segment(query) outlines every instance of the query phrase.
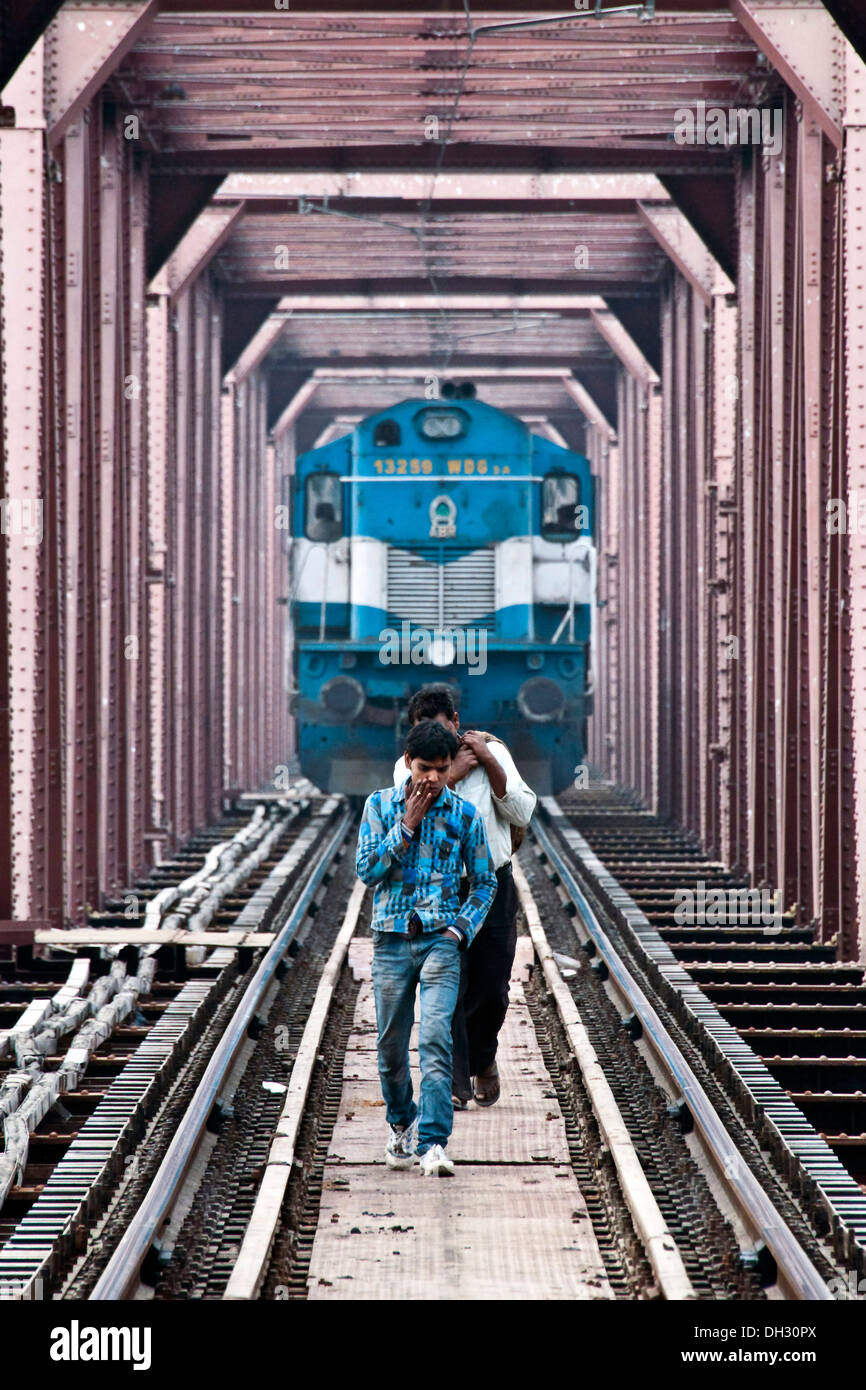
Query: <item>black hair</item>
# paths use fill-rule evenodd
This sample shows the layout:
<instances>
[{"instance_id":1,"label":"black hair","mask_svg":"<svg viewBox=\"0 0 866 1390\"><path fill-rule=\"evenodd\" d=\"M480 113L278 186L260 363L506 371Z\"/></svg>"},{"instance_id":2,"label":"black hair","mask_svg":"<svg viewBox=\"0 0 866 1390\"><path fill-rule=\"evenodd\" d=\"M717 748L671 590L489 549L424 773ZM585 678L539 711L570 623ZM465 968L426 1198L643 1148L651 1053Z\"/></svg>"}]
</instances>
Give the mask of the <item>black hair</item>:
<instances>
[{"instance_id":1,"label":"black hair","mask_svg":"<svg viewBox=\"0 0 866 1390\"><path fill-rule=\"evenodd\" d=\"M410 725L433 719L439 714L443 714L452 721L457 712L450 688L443 684L431 684L423 687L412 696L408 704L407 714Z\"/></svg>"},{"instance_id":2,"label":"black hair","mask_svg":"<svg viewBox=\"0 0 866 1390\"><path fill-rule=\"evenodd\" d=\"M406 745L406 751L410 759L421 758L428 762L455 757L459 746L457 738L439 722L431 719L424 719L409 730Z\"/></svg>"}]
</instances>

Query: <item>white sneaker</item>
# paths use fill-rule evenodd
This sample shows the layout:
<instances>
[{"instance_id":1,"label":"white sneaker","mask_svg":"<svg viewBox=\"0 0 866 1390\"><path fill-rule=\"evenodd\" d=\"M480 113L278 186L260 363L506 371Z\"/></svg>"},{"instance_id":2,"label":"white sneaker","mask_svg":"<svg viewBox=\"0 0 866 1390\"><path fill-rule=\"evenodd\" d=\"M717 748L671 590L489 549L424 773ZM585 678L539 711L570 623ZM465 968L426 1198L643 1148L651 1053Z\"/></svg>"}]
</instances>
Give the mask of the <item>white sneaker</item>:
<instances>
[{"instance_id":1,"label":"white sneaker","mask_svg":"<svg viewBox=\"0 0 866 1390\"><path fill-rule=\"evenodd\" d=\"M424 1176L455 1176L455 1167L453 1161L449 1158L443 1146L437 1144L430 1147L420 1158L420 1167Z\"/></svg>"},{"instance_id":2,"label":"white sneaker","mask_svg":"<svg viewBox=\"0 0 866 1390\"><path fill-rule=\"evenodd\" d=\"M399 1169L412 1167L416 1160L417 1124L417 1118L408 1126L401 1128L394 1126L389 1126L389 1136L385 1152L385 1162L388 1167Z\"/></svg>"}]
</instances>

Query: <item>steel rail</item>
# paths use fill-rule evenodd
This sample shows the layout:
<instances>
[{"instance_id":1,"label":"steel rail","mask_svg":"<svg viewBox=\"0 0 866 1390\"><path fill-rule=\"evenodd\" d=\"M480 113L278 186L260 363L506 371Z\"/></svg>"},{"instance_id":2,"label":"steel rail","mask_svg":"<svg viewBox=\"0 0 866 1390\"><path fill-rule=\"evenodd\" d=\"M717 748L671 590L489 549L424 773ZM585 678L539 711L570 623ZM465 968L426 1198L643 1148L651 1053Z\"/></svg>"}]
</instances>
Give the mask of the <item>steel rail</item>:
<instances>
[{"instance_id":1,"label":"steel rail","mask_svg":"<svg viewBox=\"0 0 866 1390\"><path fill-rule=\"evenodd\" d=\"M280 1221L284 1197L292 1171L296 1145L314 1069L333 998L347 953L358 922L366 888L360 880L356 880L340 930L320 980L295 1058L283 1108L271 1143L259 1190L235 1264L223 1295L225 1301L251 1300L257 1297L266 1274L268 1261Z\"/></svg>"},{"instance_id":2,"label":"steel rail","mask_svg":"<svg viewBox=\"0 0 866 1390\"><path fill-rule=\"evenodd\" d=\"M514 881L534 949L564 1028L603 1139L607 1145L616 1168L622 1193L662 1294L669 1301L693 1300L697 1297L676 1242L654 1196L623 1117L580 1016L576 1004L561 975L542 924L539 911L519 862L514 862Z\"/></svg>"},{"instance_id":3,"label":"steel rail","mask_svg":"<svg viewBox=\"0 0 866 1390\"><path fill-rule=\"evenodd\" d=\"M644 1038L664 1071L679 1092L692 1115L696 1129L728 1193L750 1230L763 1241L775 1259L779 1281L798 1299L806 1301L833 1301L833 1294L744 1161L698 1079L657 1012L620 957L588 901L568 863L545 828L533 820L532 833L556 871L610 975L612 982L641 1024Z\"/></svg>"},{"instance_id":4,"label":"steel rail","mask_svg":"<svg viewBox=\"0 0 866 1390\"><path fill-rule=\"evenodd\" d=\"M143 1262L174 1200L193 1157L219 1091L245 1037L250 1022L288 946L298 930L311 901L343 840L351 820L351 812L347 809L342 815L294 907L260 964L214 1053L147 1193L90 1296L91 1301L122 1300L128 1295Z\"/></svg>"}]
</instances>

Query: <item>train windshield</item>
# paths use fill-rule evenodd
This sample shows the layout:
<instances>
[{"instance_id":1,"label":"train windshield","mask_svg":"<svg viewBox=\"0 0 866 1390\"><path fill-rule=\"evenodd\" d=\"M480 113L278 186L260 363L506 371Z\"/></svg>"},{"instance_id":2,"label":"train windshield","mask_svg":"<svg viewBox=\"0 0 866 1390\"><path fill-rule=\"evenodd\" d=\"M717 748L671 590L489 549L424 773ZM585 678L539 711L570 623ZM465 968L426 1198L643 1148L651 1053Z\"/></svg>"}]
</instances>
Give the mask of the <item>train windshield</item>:
<instances>
[{"instance_id":1,"label":"train windshield","mask_svg":"<svg viewBox=\"0 0 866 1390\"><path fill-rule=\"evenodd\" d=\"M580 500L580 491L579 480L574 474L548 474L543 481L542 504L542 533L545 537L572 538L581 530L577 510Z\"/></svg>"},{"instance_id":2,"label":"train windshield","mask_svg":"<svg viewBox=\"0 0 866 1390\"><path fill-rule=\"evenodd\" d=\"M310 540L330 542L339 538L343 535L342 490L339 475L327 472L320 472L309 475L306 481L306 535Z\"/></svg>"}]
</instances>

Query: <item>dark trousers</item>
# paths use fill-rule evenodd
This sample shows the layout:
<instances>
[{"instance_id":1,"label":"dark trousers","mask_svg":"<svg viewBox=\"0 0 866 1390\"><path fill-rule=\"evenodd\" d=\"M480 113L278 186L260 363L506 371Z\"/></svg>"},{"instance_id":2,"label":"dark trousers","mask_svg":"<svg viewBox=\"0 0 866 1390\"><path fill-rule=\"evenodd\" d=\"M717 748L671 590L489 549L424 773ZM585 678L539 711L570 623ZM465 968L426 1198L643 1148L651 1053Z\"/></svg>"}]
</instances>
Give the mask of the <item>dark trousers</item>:
<instances>
[{"instance_id":1,"label":"dark trousers","mask_svg":"<svg viewBox=\"0 0 866 1390\"><path fill-rule=\"evenodd\" d=\"M498 889L483 925L468 949L461 953L461 980L452 1025L453 1053L453 1091L463 1100L472 1096L471 1076L477 1075L491 1065L496 1055L498 1035L507 1013L509 983L516 947L516 917L518 901L509 862L497 871Z\"/></svg>"}]
</instances>

